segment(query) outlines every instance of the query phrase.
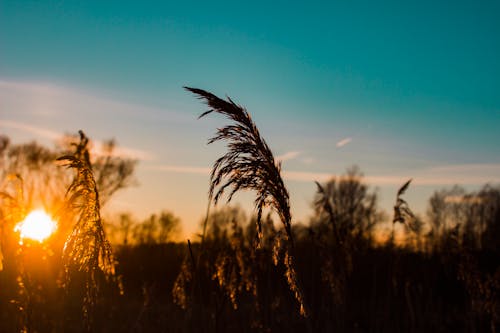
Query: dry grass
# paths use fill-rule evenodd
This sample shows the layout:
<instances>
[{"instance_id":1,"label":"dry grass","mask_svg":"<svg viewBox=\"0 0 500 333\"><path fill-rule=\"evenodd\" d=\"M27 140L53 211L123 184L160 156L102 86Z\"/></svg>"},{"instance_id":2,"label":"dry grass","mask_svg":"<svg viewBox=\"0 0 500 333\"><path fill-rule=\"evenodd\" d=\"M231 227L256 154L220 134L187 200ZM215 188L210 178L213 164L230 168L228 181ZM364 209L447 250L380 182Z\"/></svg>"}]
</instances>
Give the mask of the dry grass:
<instances>
[{"instance_id":1,"label":"dry grass","mask_svg":"<svg viewBox=\"0 0 500 333\"><path fill-rule=\"evenodd\" d=\"M217 203L226 190L230 187L230 192L227 198L228 202L232 199L233 195L240 190L252 190L256 192L255 206L257 210L257 216L258 238L262 238L262 230L261 219L263 208L267 206L272 208L278 214L290 240L292 240L291 227L291 218L289 202L289 195L281 176L281 164L275 161L273 154L265 141L261 136L249 113L242 107L236 104L229 98L225 101L210 93L200 89L186 87L187 90L192 92L205 101L211 109L200 115L201 118L213 112L219 113L232 120L234 124L225 126L217 130L217 134L209 140L209 144L219 141L227 141L228 152L217 160L213 165L209 195L210 199Z\"/></svg>"},{"instance_id":2,"label":"dry grass","mask_svg":"<svg viewBox=\"0 0 500 333\"><path fill-rule=\"evenodd\" d=\"M67 167L75 170L75 176L67 192L68 196L68 208L77 210L77 219L72 231L66 241L63 252L63 257L66 285L70 284L73 272L83 273L84 279L83 313L87 328L91 328L92 313L98 297L99 281L102 275L107 280L116 280L115 269L115 263L110 244L106 237L100 214L99 196L90 161L89 152L87 148L88 140L84 133L80 131L80 142L75 145L75 153L57 158Z\"/></svg>"},{"instance_id":3,"label":"dry grass","mask_svg":"<svg viewBox=\"0 0 500 333\"><path fill-rule=\"evenodd\" d=\"M406 192L412 180L413 179L409 179L397 192L396 203L394 207L394 212L393 223L408 223L411 228L411 222L415 217L407 202L400 197Z\"/></svg>"},{"instance_id":4,"label":"dry grass","mask_svg":"<svg viewBox=\"0 0 500 333\"><path fill-rule=\"evenodd\" d=\"M284 242L278 242L282 246L286 244L282 261L286 269L285 275L290 289L300 305L300 314L306 315L303 293L299 286L293 258L293 239L291 229L291 217L288 191L285 186L281 174L281 164L275 160L273 153L260 133L247 110L233 102L230 98L223 100L212 94L201 89L185 87L185 89L193 93L206 102L210 109L199 116L201 118L213 112L221 114L233 122L218 129L215 136L209 139L209 144L219 141L226 141L228 149L227 153L217 159L213 166L210 179L209 199L216 204L228 189L227 202L231 201L234 194L241 190L252 190L257 194L254 202L257 213L256 225L257 229L257 245L262 241L262 212L265 207L269 207L277 213L285 230ZM282 250L278 247L274 252Z\"/></svg>"}]
</instances>

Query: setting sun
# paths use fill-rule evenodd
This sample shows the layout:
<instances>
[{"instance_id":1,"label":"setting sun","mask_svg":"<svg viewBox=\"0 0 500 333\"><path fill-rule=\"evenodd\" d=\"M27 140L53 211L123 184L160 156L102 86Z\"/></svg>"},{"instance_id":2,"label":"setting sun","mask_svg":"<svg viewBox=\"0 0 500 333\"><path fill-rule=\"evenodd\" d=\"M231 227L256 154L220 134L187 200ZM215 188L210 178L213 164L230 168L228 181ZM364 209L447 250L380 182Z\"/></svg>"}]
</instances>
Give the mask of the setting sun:
<instances>
[{"instance_id":1,"label":"setting sun","mask_svg":"<svg viewBox=\"0 0 500 333\"><path fill-rule=\"evenodd\" d=\"M51 235L55 230L57 226L50 216L46 214L43 210L35 210L28 214L25 219L17 224L14 230L20 232L21 243L25 238L41 242Z\"/></svg>"}]
</instances>

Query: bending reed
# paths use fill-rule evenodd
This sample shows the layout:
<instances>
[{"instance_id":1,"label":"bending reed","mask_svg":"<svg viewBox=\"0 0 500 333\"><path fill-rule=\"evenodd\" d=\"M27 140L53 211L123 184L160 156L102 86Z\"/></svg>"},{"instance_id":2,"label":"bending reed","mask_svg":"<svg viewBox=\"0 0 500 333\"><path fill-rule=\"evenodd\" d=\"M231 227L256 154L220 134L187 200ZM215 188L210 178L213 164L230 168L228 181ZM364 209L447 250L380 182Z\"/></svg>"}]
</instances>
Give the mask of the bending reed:
<instances>
[{"instance_id":1,"label":"bending reed","mask_svg":"<svg viewBox=\"0 0 500 333\"><path fill-rule=\"evenodd\" d=\"M185 89L193 93L206 102L211 109L201 114L199 119L213 112L221 114L234 122L218 129L215 136L208 140L209 144L219 141L227 141L228 152L216 160L213 166L210 178L209 199L216 204L228 189L227 202L230 202L234 194L241 190L252 190L256 192L256 197L254 202L257 213L257 242L259 246L262 239L262 212L265 207L269 207L277 213L284 227L286 234L284 238L287 242L277 242L282 245L286 243L283 257L283 263L286 269L285 275L290 289L300 305L300 314L306 315L302 291L298 284L297 274L294 267L292 251L293 247L293 239L291 229L291 217L288 191L285 186L281 174L281 163L276 161L268 145L260 134L258 129L247 110L233 102L230 98L223 100L204 90L195 88L185 87ZM276 248L274 252L280 252L280 248Z\"/></svg>"}]
</instances>

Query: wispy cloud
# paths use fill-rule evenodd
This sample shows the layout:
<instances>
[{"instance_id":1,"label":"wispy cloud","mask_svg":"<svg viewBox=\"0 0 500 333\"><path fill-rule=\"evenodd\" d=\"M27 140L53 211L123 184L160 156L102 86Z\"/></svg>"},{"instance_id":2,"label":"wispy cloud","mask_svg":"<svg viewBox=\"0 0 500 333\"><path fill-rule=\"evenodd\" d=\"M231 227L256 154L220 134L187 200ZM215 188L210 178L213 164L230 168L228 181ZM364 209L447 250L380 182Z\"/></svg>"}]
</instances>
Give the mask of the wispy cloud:
<instances>
[{"instance_id":1,"label":"wispy cloud","mask_svg":"<svg viewBox=\"0 0 500 333\"><path fill-rule=\"evenodd\" d=\"M487 183L491 183L496 184L500 183L500 164L464 164L462 165L451 165L441 166L412 171L412 174L374 175L367 176L363 179L368 183L375 185L400 185L410 178L414 178L413 185L445 186L456 185L483 185ZM284 178L290 180L303 182L322 181L326 181L335 176L334 173L298 171L284 171Z\"/></svg>"},{"instance_id":2,"label":"wispy cloud","mask_svg":"<svg viewBox=\"0 0 500 333\"><path fill-rule=\"evenodd\" d=\"M333 173L319 172L295 171L284 171L283 176L286 180L304 182L315 182L313 181L325 182L329 180L334 177L340 176ZM396 185L400 184L405 181L405 177L389 176L372 176L362 178L367 182L372 184L381 185Z\"/></svg>"},{"instance_id":3,"label":"wispy cloud","mask_svg":"<svg viewBox=\"0 0 500 333\"><path fill-rule=\"evenodd\" d=\"M25 123L0 119L0 128L8 128L25 132L32 134L40 138L48 139L55 141L62 139L65 134L61 132L59 132ZM116 146L113 151L113 155L125 158L131 158L141 160L153 160L154 158L152 154L146 151L122 146ZM92 140L92 144L91 151L93 155L100 156L105 154L104 143L99 140Z\"/></svg>"},{"instance_id":4,"label":"wispy cloud","mask_svg":"<svg viewBox=\"0 0 500 333\"><path fill-rule=\"evenodd\" d=\"M461 164L437 166L422 170L421 175L423 183L428 182L430 185L435 184L452 185L456 184L463 185L480 185L488 183L500 183L500 163L477 163L473 164Z\"/></svg>"},{"instance_id":5,"label":"wispy cloud","mask_svg":"<svg viewBox=\"0 0 500 333\"><path fill-rule=\"evenodd\" d=\"M147 151L127 147L119 146L115 146L113 151L113 155L116 156L126 158L130 158L145 161L150 161L155 159L153 154ZM101 156L105 154L104 143L101 141L97 140L93 142L92 153L98 156Z\"/></svg>"},{"instance_id":6,"label":"wispy cloud","mask_svg":"<svg viewBox=\"0 0 500 333\"><path fill-rule=\"evenodd\" d=\"M283 174L283 178L287 180L297 181L302 182L311 182L318 181L322 182L327 180L333 177L333 175L329 173L312 172L302 171L284 171Z\"/></svg>"},{"instance_id":7,"label":"wispy cloud","mask_svg":"<svg viewBox=\"0 0 500 333\"><path fill-rule=\"evenodd\" d=\"M285 161L294 159L298 157L301 153L302 152L296 151L290 151L276 157L276 160L281 161Z\"/></svg>"},{"instance_id":8,"label":"wispy cloud","mask_svg":"<svg viewBox=\"0 0 500 333\"><path fill-rule=\"evenodd\" d=\"M4 80L0 79L0 104L4 110L13 112L14 110L18 114L22 113L41 116L52 116L57 115L57 112L66 96L71 95L71 92L67 89L46 83L22 82Z\"/></svg>"},{"instance_id":9,"label":"wispy cloud","mask_svg":"<svg viewBox=\"0 0 500 333\"><path fill-rule=\"evenodd\" d=\"M150 166L146 167L147 170L167 172L171 173L190 174L209 175L211 171L211 168L207 167L186 166L176 165L158 165L156 166Z\"/></svg>"},{"instance_id":10,"label":"wispy cloud","mask_svg":"<svg viewBox=\"0 0 500 333\"><path fill-rule=\"evenodd\" d=\"M341 140L336 143L336 147L339 148L344 146L350 143L351 141L352 143L352 139L351 137L347 137Z\"/></svg>"},{"instance_id":11,"label":"wispy cloud","mask_svg":"<svg viewBox=\"0 0 500 333\"><path fill-rule=\"evenodd\" d=\"M304 158L300 161L303 161L301 162L307 165L310 165L314 163L315 161L315 159L311 157L306 157Z\"/></svg>"},{"instance_id":12,"label":"wispy cloud","mask_svg":"<svg viewBox=\"0 0 500 333\"><path fill-rule=\"evenodd\" d=\"M474 164L462 164L448 165L436 166L429 169L433 172L450 173L462 173L481 172L488 171L486 172L496 173L498 176L500 173L500 163L476 163Z\"/></svg>"},{"instance_id":13,"label":"wispy cloud","mask_svg":"<svg viewBox=\"0 0 500 333\"><path fill-rule=\"evenodd\" d=\"M60 139L63 135L62 133L39 127L24 123L0 119L0 127L8 128L21 131L30 133L40 137L52 140L56 140Z\"/></svg>"},{"instance_id":14,"label":"wispy cloud","mask_svg":"<svg viewBox=\"0 0 500 333\"><path fill-rule=\"evenodd\" d=\"M447 186L457 184L462 185L483 185L487 183L500 183L500 164L475 164L473 165L466 165L446 166L424 169L412 172L412 174L388 175L377 175L367 176L363 178L367 183L378 186L382 186L386 185L397 186L401 185L410 178L414 178L413 185ZM332 173L322 172L298 171L283 171L283 178L290 181L307 182L312 182L317 181L324 182L338 175ZM172 173L208 175L212 168L181 165L161 165L147 167L148 170L153 170ZM468 170L467 174L457 173L450 173L450 169L463 170ZM498 173L494 175L484 171L490 169L495 169ZM471 168L476 172L470 173ZM443 170L437 173L436 170Z\"/></svg>"},{"instance_id":15,"label":"wispy cloud","mask_svg":"<svg viewBox=\"0 0 500 333\"><path fill-rule=\"evenodd\" d=\"M2 109L13 113L52 118L70 115L74 118L88 118L90 114L96 115L102 119L106 117L116 117L116 115L154 119L158 118L167 119L172 122L189 122L193 121L193 115L139 104L132 103L107 97L105 93L89 91L69 86L52 84L47 82L6 80L0 78L0 105Z\"/></svg>"}]
</instances>

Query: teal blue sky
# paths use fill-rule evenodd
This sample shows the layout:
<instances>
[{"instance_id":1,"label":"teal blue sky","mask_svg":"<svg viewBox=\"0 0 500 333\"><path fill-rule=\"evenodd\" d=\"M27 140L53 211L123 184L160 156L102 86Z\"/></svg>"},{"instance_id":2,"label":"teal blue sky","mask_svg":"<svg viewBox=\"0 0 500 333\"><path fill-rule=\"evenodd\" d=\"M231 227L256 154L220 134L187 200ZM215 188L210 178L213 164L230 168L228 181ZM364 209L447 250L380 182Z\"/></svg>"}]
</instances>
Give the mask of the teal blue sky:
<instances>
[{"instance_id":1,"label":"teal blue sky","mask_svg":"<svg viewBox=\"0 0 500 333\"><path fill-rule=\"evenodd\" d=\"M425 198L436 188L456 183L471 187L500 182L500 1L330 1L277 2L65 1L12 1L0 0L0 130L10 135L14 141L28 139L53 140L56 134L83 129L98 140L113 137L142 160L138 172L140 186L120 195L115 206L129 208L139 216L165 207L179 213L192 231L206 204L207 169L224 148L205 146L206 140L222 120L196 121L196 115L207 108L181 89L186 85L206 89L222 96L228 95L248 108L275 153L283 157L297 217L306 220L314 188L312 180L340 173L349 165L358 164L373 185L380 188L383 203L389 210L396 188L408 178L415 177L415 189L409 196L420 211L425 212Z\"/></svg>"}]
</instances>

